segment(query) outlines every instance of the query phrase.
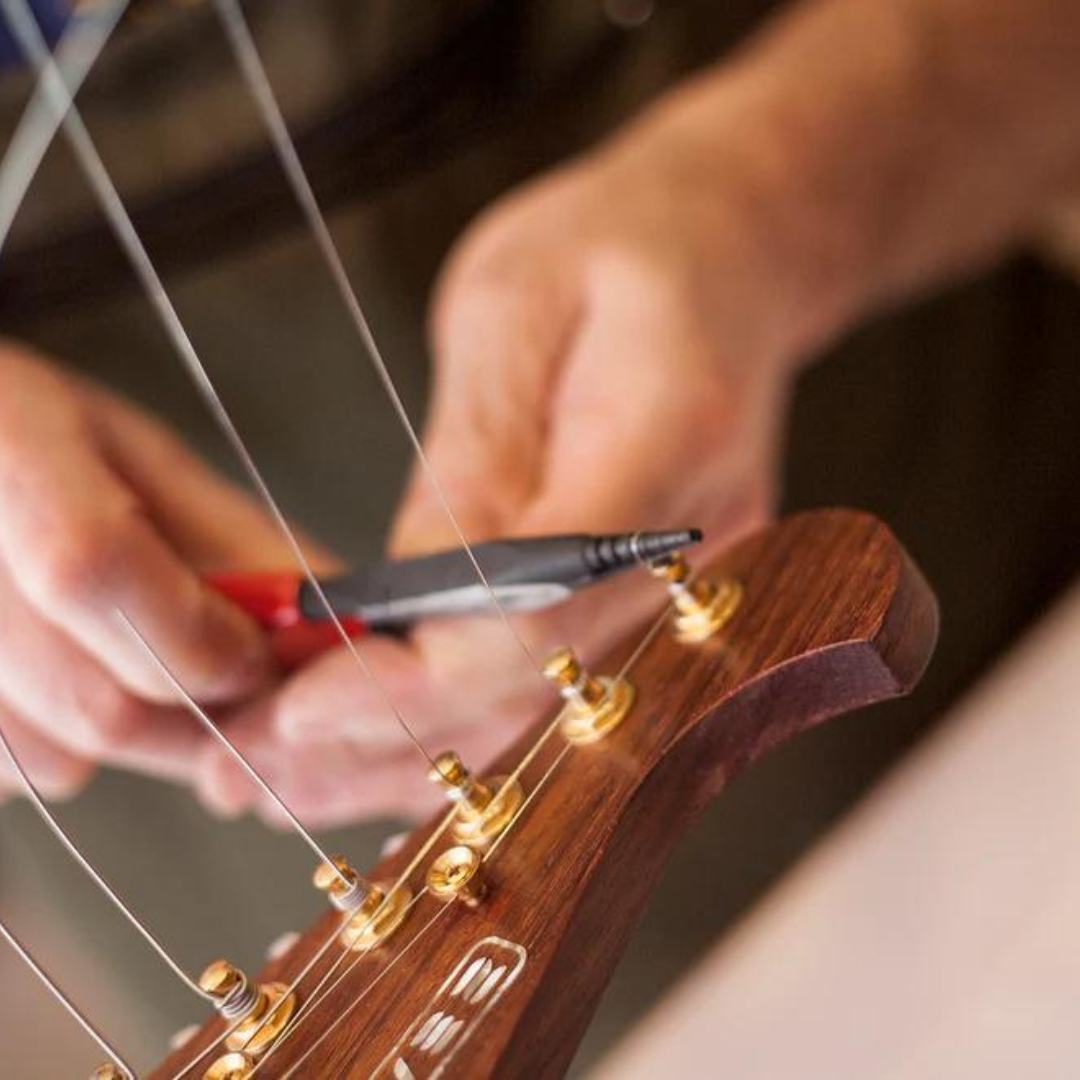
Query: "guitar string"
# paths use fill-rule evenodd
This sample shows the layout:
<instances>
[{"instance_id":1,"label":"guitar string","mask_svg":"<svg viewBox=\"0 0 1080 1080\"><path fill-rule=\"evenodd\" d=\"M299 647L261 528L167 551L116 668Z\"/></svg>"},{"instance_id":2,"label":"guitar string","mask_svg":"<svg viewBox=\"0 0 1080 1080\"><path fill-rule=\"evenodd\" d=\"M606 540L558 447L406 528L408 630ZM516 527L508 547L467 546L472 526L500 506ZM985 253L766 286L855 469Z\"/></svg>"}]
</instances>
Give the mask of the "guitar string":
<instances>
[{"instance_id":1,"label":"guitar string","mask_svg":"<svg viewBox=\"0 0 1080 1080\"><path fill-rule=\"evenodd\" d=\"M453 509L445 488L430 460L393 379L331 233L284 117L240 4L235 0L214 0L214 4L244 81L261 117L283 172L305 219L324 263L428 481L459 543L504 625L537 673L547 686L539 660L516 628L476 556Z\"/></svg>"},{"instance_id":2,"label":"guitar string","mask_svg":"<svg viewBox=\"0 0 1080 1080\"><path fill-rule=\"evenodd\" d=\"M236 745L218 726L197 702L123 609L117 607L117 614L128 630L139 643L157 670L161 674L189 712L212 738L225 748L249 778L286 818L292 827L320 861L332 868L338 879L345 887L350 888L355 884L351 878L337 867L336 863L299 820L293 812Z\"/></svg>"},{"instance_id":3,"label":"guitar string","mask_svg":"<svg viewBox=\"0 0 1080 1080\"><path fill-rule=\"evenodd\" d=\"M544 771L532 790L515 812L508 825L484 855L484 863L488 861L531 803L539 794L572 749L572 745L568 744L562 748ZM302 1055L284 1077L292 1076L295 1071L329 1032L345 1019L382 977L388 973L427 928L420 933L375 976L374 981L368 983L357 997L324 1029L323 1034L306 1053ZM301 1023L309 1018L311 1014L351 973L364 957L355 956L352 962L320 996L310 999L306 1012L299 1015L268 1052L267 1057L272 1056L281 1046L288 1036L292 1036ZM642 640L621 667L618 677L622 678L631 671L633 666L666 622L669 615L665 609L661 616L651 625ZM558 715L540 735L514 773L520 774L536 755L555 729L562 714ZM263 1057L253 1072L253 1077L267 1060ZM413 899L415 903L427 888ZM448 909L450 905L445 905L444 910Z\"/></svg>"},{"instance_id":4,"label":"guitar string","mask_svg":"<svg viewBox=\"0 0 1080 1080\"><path fill-rule=\"evenodd\" d=\"M324 992L319 991L347 955L343 953L312 990L306 1003L291 1020L269 1051L266 1057L272 1056L280 1046L320 1003L344 981L365 956L361 955L354 957L352 962ZM562 749L512 816L505 829L494 841L482 857L486 864L572 748L568 743ZM557 729L562 719L562 709L556 715L496 791L494 799L500 799L514 782L518 780ZM646 631L641 640L624 662L615 678L615 683L627 676L646 649L670 619L670 605L665 604L663 609ZM452 821L456 811L451 809L418 852L398 884L412 872ZM426 892L426 888L412 900L410 907ZM692 583L698 575L694 572L687 583ZM613 692L610 686L606 692L605 698ZM252 1073L258 1072L264 1059Z\"/></svg>"},{"instance_id":5,"label":"guitar string","mask_svg":"<svg viewBox=\"0 0 1080 1080\"><path fill-rule=\"evenodd\" d=\"M346 949L310 991L306 1000L291 1019L268 1052L269 1057L299 1024L306 1014L318 1006L325 997L335 989L365 954L359 953L352 958L352 962L328 988L323 988L339 967L351 954ZM456 808L451 808L443 817L389 890L379 906L357 930L361 933L381 916L383 910L395 893L400 890L456 818ZM425 885L408 903L405 910L409 911L428 890Z\"/></svg>"},{"instance_id":6,"label":"guitar string","mask_svg":"<svg viewBox=\"0 0 1080 1080\"><path fill-rule=\"evenodd\" d=\"M358 1004L404 955L441 915L450 910L451 904L446 904L405 947L394 956L341 1012L324 1027L319 1037L280 1079L287 1080L335 1028L342 1023ZM512 816L506 828L496 839L483 857L485 865L574 747L569 743L564 745L543 773L529 794ZM655 619L619 670L615 680L625 678L657 635L669 621L670 609L666 604L663 612ZM341 984L364 958L362 954L354 958L351 964L319 998L309 1003L309 1008L271 1048L266 1057L272 1056L282 1044L286 1035L290 1035L337 986ZM540 735L515 772L518 776L535 757L557 727L561 718L561 711ZM266 1062L264 1057L257 1066L252 1075ZM509 778L499 790L503 791L510 782Z\"/></svg>"},{"instance_id":7,"label":"guitar string","mask_svg":"<svg viewBox=\"0 0 1080 1080\"><path fill-rule=\"evenodd\" d=\"M336 963L333 968L325 974L315 988L317 995L309 1001L309 1008L303 1017L294 1018L263 1056L259 1059L252 1070L247 1075L248 1079L255 1077L288 1039L298 1030L303 1019L329 996L341 983L353 966L352 964L328 986L324 985L337 967ZM406 916L428 894L428 890L425 885L417 894L412 897L404 909ZM347 951L338 959L338 963L351 954Z\"/></svg>"},{"instance_id":8,"label":"guitar string","mask_svg":"<svg viewBox=\"0 0 1080 1080\"><path fill-rule=\"evenodd\" d=\"M286 123L238 0L214 0L239 68L260 113L280 163L325 262L426 475L461 544L502 620L542 679L543 670L535 655L519 634L486 577L450 505L450 501L406 411L342 261ZM483 857L486 862L570 750L565 746L511 819L509 825ZM559 724L556 717L499 790L497 798L521 775ZM666 620L666 612L655 622L624 666L622 675L629 669ZM360 960L358 956L334 984L339 983ZM319 999L313 999L307 1013L317 1006ZM293 1025L298 1026L305 1016L296 1017ZM287 1031L271 1050L281 1045Z\"/></svg>"},{"instance_id":9,"label":"guitar string","mask_svg":"<svg viewBox=\"0 0 1080 1080\"><path fill-rule=\"evenodd\" d=\"M46 101L44 88L36 82L32 97L22 114L0 162L0 251L4 247L20 208L60 125L60 119ZM56 46L56 61L73 93L77 93L128 7L130 0L114 0L108 3L101 1L92 5L80 4L75 6Z\"/></svg>"},{"instance_id":10,"label":"guitar string","mask_svg":"<svg viewBox=\"0 0 1080 1080\"><path fill-rule=\"evenodd\" d=\"M356 929L356 934L361 934L380 917L393 896L399 892L454 819L456 810L452 807L443 817L427 840L416 853L394 882L386 891L383 899L373 912ZM313 998L342 961L350 954L346 949L312 989L306 1001L302 1003L279 1037L283 1037L313 1003ZM314 966L314 961L324 955L339 933L356 916L348 915L340 927L321 948L314 960L307 965L290 985L289 992L294 991ZM249 1040L256 1038L274 1015L270 1013L249 1036ZM198 1056L197 1062L224 1039L230 1032L225 1032ZM190 1064L171 1080L178 1080L188 1072L194 1063ZM406 910L411 909L411 902Z\"/></svg>"},{"instance_id":11,"label":"guitar string","mask_svg":"<svg viewBox=\"0 0 1080 1080\"><path fill-rule=\"evenodd\" d=\"M430 464L425 460L423 463L425 468L429 470L429 475L438 488L438 493L444 504L444 508L453 521L453 523L460 533L460 529L450 510L449 506L446 502L445 495L438 484L437 478L434 475L430 470ZM488 589L492 599L495 604L499 609L504 619L507 619L508 625L510 625L506 613L502 608L498 601L497 597L486 580L484 580L484 584ZM423 458L423 453L422 449L419 445L418 440L408 421L407 414L402 418L405 422L411 438L413 439L416 444L416 448ZM475 557L472 552L468 547L467 542L462 534L460 537L464 547L468 550L468 553L473 562L475 568L483 580L483 574L481 569L476 562ZM542 779L541 784L546 780L548 775L553 771L555 766L560 762L569 748L564 748L563 752L562 752ZM514 821L525 808L539 789L539 785L528 798L515 816ZM535 665L539 670L539 666L536 662L530 651L522 640L519 638L520 643ZM522 763L515 772L518 773L526 767L532 755L527 755L527 760L522 762ZM62 121L67 129L70 127L72 118L71 116L64 116ZM392 393L392 397L397 395L396 394L391 383L387 390ZM426 753L413 736L414 742L417 742L418 747L421 751L427 757ZM73 111L73 104L69 101L67 108ZM307 562L303 557L302 548L300 554L302 563ZM542 739L546 739L547 735L550 734L551 729L542 736ZM539 745L534 747L533 754L539 750ZM231 427L231 420L228 420L226 412L225 416L230 427ZM389 380L389 375L386 371L385 376L386 380ZM344 636L350 645L351 641L347 638L347 634L342 636ZM333 249L333 255L337 257L336 249ZM214 394L216 400L216 394L211 385L211 390ZM332 610L328 613L334 618ZM309 567L305 566L304 569L309 571ZM385 365L381 365L381 366L385 372ZM313 582L315 583L317 590L318 588L317 582ZM325 231L325 223L323 223L323 228ZM221 401L217 398L219 406ZM315 210L318 211L317 204ZM340 266L340 261L338 258L338 263ZM400 399L398 399L398 404L400 404ZM221 10L220 3L219 5L219 10ZM306 176L304 179L306 185ZM374 342L372 342L372 346L374 346ZM6 1L4 6L7 6ZM295 150L292 151L295 155ZM517 637L516 632L514 637ZM379 358L380 362L381 364L381 358ZM286 528L288 528L287 523L286 524ZM98 160L100 164L100 159L98 159ZM245 455L241 455L242 458ZM254 465L253 461L251 465ZM510 630L513 630L512 626ZM45 72L42 73L44 76ZM340 624L338 624L340 629ZM327 606L329 608L328 603ZM408 731L407 726L406 729ZM409 732L410 736L411 732ZM430 758L428 758L429 762ZM361 317L362 319L362 312Z\"/></svg>"},{"instance_id":12,"label":"guitar string","mask_svg":"<svg viewBox=\"0 0 1080 1080\"><path fill-rule=\"evenodd\" d=\"M666 604L664 611L656 618L616 675L612 686L608 687L604 701L613 692L614 684L627 677L637 661L669 620L671 614ZM550 768L519 806L505 828L494 840L484 855L485 862L492 856L505 839L556 766L560 763L572 746L569 742L562 750ZM562 716L561 711L541 735L522 763L507 779L500 791L500 796L512 781L516 780L559 726Z\"/></svg>"},{"instance_id":13,"label":"guitar string","mask_svg":"<svg viewBox=\"0 0 1080 1080\"><path fill-rule=\"evenodd\" d=\"M40 109L47 101L45 85L40 79L0 167L0 222L7 223L0 238L1 244L50 142L61 122L58 116L52 122ZM180 967L156 937L134 913L85 856L48 809L5 735L0 732L3 749L32 804L69 854L188 989L207 1001L214 1001ZM64 32L57 52L69 66L67 70L76 87L83 81L127 7L127 0L98 10L98 18L74 18ZM119 614L133 634L139 639L177 691L209 730L231 749L241 763L283 810L309 845L338 872L343 881L347 880L284 805L254 771L235 747L224 737L201 711L124 613Z\"/></svg>"},{"instance_id":14,"label":"guitar string","mask_svg":"<svg viewBox=\"0 0 1080 1080\"><path fill-rule=\"evenodd\" d=\"M135 1080L136 1074L121 1055L63 990L47 971L40 965L29 951L6 925L0 919L0 935L18 956L29 968L53 997L107 1056L111 1059L122 1073L131 1080Z\"/></svg>"},{"instance_id":15,"label":"guitar string","mask_svg":"<svg viewBox=\"0 0 1080 1080\"><path fill-rule=\"evenodd\" d=\"M386 708L430 767L435 768L434 761L344 627L327 596L301 544L227 410L193 344L136 229L40 31L27 0L0 0L1 6L18 43L36 71L48 101L116 237L186 371L260 497L345 648L371 682Z\"/></svg>"},{"instance_id":16,"label":"guitar string","mask_svg":"<svg viewBox=\"0 0 1080 1080\"><path fill-rule=\"evenodd\" d=\"M55 119L50 131L46 135L43 140L39 137L37 144L47 146L57 128L63 124L70 138L73 126L77 133L80 128L87 137L82 139L73 139L77 149L85 150L91 149L90 161L88 162L85 154L79 155L85 167L89 164L97 164L98 168L89 170L93 179L96 174L100 180L100 174L104 174L104 169L99 157L96 162L92 161L97 156L78 117L70 115L73 111L73 103L70 92L64 93L65 87L62 81L59 89L56 84L58 74L53 67L53 62L44 47L43 42L35 41L35 25L28 24L25 19L19 19L20 14L29 14L29 12L21 13L5 3L5 12L9 21L17 33L39 71L38 95L44 95L44 102L51 107ZM238 758L247 771L274 799L296 826L301 835L313 848L320 857L326 856L314 841L299 824L284 805L253 770L238 752ZM156 656L146 640L133 625L122 611L121 616L132 632L136 635L153 658L158 661L165 675L179 692L189 706L194 704L175 678L160 662L160 658ZM114 895L104 881L85 859L80 858L81 864L107 892L107 896L111 894L118 903L120 898ZM79 855L73 843L63 833L51 815L47 815L46 819L51 823L72 854ZM148 931L121 902L119 906L124 910L132 924L153 942L157 944ZM78 71L71 77L77 86L84 78L92 64L83 62ZM216 735L221 735L206 716L196 709L195 714L209 730L213 730ZM126 4L121 4L111 10L113 15L110 26L115 26ZM100 35L95 43L97 52L100 52L108 36L107 32ZM27 186L36 169L36 165L32 165L24 174L27 178L24 182ZM195 989L195 985L189 981L178 966L170 962L170 966ZM105 191L98 190L99 197L109 194L108 188L112 188L112 195L117 195L110 182L106 182ZM29 791L29 777L18 767L18 763L14 762ZM169 958L159 945L158 950L168 962ZM38 105L42 102L42 97L35 95L35 101ZM39 162L44 149L37 151ZM95 51L91 48L83 55L89 55ZM38 805L44 810L44 804L38 799ZM62 55L68 57L73 54L65 51ZM25 31L22 35L18 34L20 27ZM15 203L21 202L21 196L18 196ZM17 209L17 204L12 212L12 217ZM102 23L103 26L109 27L110 23ZM226 745L232 746L222 738ZM107 173L103 178L108 181ZM129 255L138 253L129 251ZM55 99L60 98L59 104ZM73 125L73 120L78 122ZM118 223L114 221L114 227ZM29 119L34 120L32 115ZM252 468L255 463L251 462ZM44 60L44 64L39 63ZM103 200L107 202L112 200Z\"/></svg>"},{"instance_id":17,"label":"guitar string","mask_svg":"<svg viewBox=\"0 0 1080 1080\"><path fill-rule=\"evenodd\" d=\"M214 998L203 990L177 963L153 933L134 913L88 859L56 819L15 753L5 732L0 728L0 747L17 775L28 799L38 814L71 857L98 887L106 897L182 983L195 994L206 1001L213 1002Z\"/></svg>"},{"instance_id":18,"label":"guitar string","mask_svg":"<svg viewBox=\"0 0 1080 1080\"><path fill-rule=\"evenodd\" d=\"M349 953L344 951L311 990L307 1000L283 1031L265 1056L256 1066L253 1076L322 1002L346 979L365 956L359 953L329 987L322 989ZM573 747L567 744L549 765L527 797L511 818L506 828L492 844L483 857L486 864ZM670 618L670 607L666 604L621 667L615 681L626 677L641 656ZM532 762L559 725L562 715L561 709L526 753L513 772L504 781L494 797L499 798ZM456 811L452 808L442 819L387 895L387 900L412 873L452 822ZM330 1025L335 1026L358 1003L359 997ZM408 904L407 911L411 909L427 891L426 887ZM192 1063L172 1080L179 1080L196 1063ZM381 905L364 926L377 918L382 909ZM303 972L291 986L294 990L303 976ZM396 956L388 966L398 962ZM196 1062L208 1052L204 1050ZM367 988L359 996L366 996Z\"/></svg>"},{"instance_id":19,"label":"guitar string","mask_svg":"<svg viewBox=\"0 0 1080 1080\"><path fill-rule=\"evenodd\" d=\"M287 986L282 997L287 997L296 991L300 984L326 954L352 917L345 912L332 927L327 938ZM246 1018L241 1018L227 1027L181 1070L172 1076L170 1080L180 1080L187 1075L209 1054L247 1022ZM275 1015L271 1011L248 1038L248 1042L257 1037L270 1019Z\"/></svg>"},{"instance_id":20,"label":"guitar string","mask_svg":"<svg viewBox=\"0 0 1080 1080\"><path fill-rule=\"evenodd\" d=\"M431 929L437 922L448 914L451 909L451 904L444 904L424 925L386 967L381 970L365 987L361 993L346 1007L344 1012L329 1025L315 1041L288 1070L278 1080L289 1080L331 1032L389 973L393 968Z\"/></svg>"}]
</instances>

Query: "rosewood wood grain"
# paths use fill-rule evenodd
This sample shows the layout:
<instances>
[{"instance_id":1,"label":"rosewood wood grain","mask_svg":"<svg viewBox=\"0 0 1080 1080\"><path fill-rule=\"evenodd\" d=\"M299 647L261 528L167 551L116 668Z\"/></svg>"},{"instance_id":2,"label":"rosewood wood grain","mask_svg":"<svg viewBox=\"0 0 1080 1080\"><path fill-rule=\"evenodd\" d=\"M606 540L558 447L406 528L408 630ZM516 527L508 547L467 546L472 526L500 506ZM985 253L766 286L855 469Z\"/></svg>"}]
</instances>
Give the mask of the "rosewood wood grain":
<instances>
[{"instance_id":1,"label":"rosewood wood grain","mask_svg":"<svg viewBox=\"0 0 1080 1080\"><path fill-rule=\"evenodd\" d=\"M485 867L491 893L477 911L422 897L390 943L362 959L281 1045L258 1075L330 1078L381 1075L467 1077L555 1077L563 1074L673 847L699 810L762 753L827 718L908 691L920 677L937 639L937 606L922 577L885 526L860 512L832 510L796 515L743 542L707 569L712 576L736 576L746 589L741 607L718 638L699 646L680 645L665 631L657 635L630 668L639 699L627 721L603 743L569 749ZM486 1013L457 998L439 998L438 1010L466 1022L440 1054L399 1043L432 1009L434 995L470 950L491 937L516 946L484 946L498 965L524 953L523 966ZM260 973L263 979L291 980L331 931L335 917L327 914L284 959ZM221 1032L215 1021L152 1074L156 1080L172 1077ZM369 873L373 879L393 879L405 867L436 824L417 830L403 849ZM522 776L531 792L566 745L556 733ZM547 720L494 762L490 772L509 772L543 729ZM640 640L644 629L635 632L597 671L616 671ZM300 987L301 1001L338 952L337 945ZM412 876L419 890L429 858Z\"/></svg>"}]
</instances>

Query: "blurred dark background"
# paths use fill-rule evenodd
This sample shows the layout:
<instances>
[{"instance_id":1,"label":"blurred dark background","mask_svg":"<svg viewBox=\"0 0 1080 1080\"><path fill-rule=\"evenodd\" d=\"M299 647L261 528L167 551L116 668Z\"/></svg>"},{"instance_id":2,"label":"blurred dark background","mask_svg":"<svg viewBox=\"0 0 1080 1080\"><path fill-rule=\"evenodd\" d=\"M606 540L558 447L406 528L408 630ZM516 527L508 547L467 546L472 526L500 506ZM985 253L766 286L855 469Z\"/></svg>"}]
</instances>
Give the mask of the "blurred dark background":
<instances>
[{"instance_id":1,"label":"blurred dark background","mask_svg":"<svg viewBox=\"0 0 1080 1080\"><path fill-rule=\"evenodd\" d=\"M786 509L841 503L868 508L890 523L937 587L943 611L941 648L914 698L832 723L762 763L709 810L678 853L608 994L579 1060L583 1069L815 840L1063 588L1080 566L1080 305L1074 281L1033 252L864 327L804 375L797 398L786 463ZM515 184L592 143L681 76L722 56L777 5L749 0L443 0L438 5L389 0L249 0L245 8L391 369L414 415L423 415L427 366L423 329L429 288L448 248L472 215ZM289 511L353 560L377 555L409 460L408 449L290 202L209 9L139 4L81 95L86 117L225 400ZM308 924L319 908L307 885L308 854L252 822L212 822L184 795L136 778L108 775L63 813L81 839L191 968L220 949L251 963L276 933ZM236 471L117 251L65 149L51 151L0 264L0 317L5 335L23 338L137 397L166 416L225 469ZM22 914L34 944L101 1013L97 1018L144 1065L160 1054L166 1035L198 1012L58 854L25 805L0 810L0 906ZM29 92L27 74L9 66L0 82L0 126L7 137ZM373 855L390 826L377 823L335 837L356 856ZM54 1076L62 1070L34 1059L9 1075ZM66 1061L87 1063L85 1044L76 1041ZM0 984L24 980L4 959ZM3 1042L22 1039L0 1014Z\"/></svg>"}]
</instances>

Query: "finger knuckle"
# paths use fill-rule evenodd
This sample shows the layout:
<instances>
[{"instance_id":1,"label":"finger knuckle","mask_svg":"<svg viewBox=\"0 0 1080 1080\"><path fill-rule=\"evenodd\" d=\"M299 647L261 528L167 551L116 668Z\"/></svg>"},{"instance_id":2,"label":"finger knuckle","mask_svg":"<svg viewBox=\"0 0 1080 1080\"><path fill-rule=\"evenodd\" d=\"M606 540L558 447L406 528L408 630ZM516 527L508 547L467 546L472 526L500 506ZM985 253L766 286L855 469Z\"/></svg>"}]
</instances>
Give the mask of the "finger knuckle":
<instances>
[{"instance_id":1,"label":"finger knuckle","mask_svg":"<svg viewBox=\"0 0 1080 1080\"><path fill-rule=\"evenodd\" d=\"M33 599L45 605L62 608L95 600L108 591L128 564L135 536L134 520L123 518L106 525L91 525L41 538L19 571L25 587Z\"/></svg>"},{"instance_id":2,"label":"finger knuckle","mask_svg":"<svg viewBox=\"0 0 1080 1080\"><path fill-rule=\"evenodd\" d=\"M80 735L80 741L91 754L103 754L127 743L140 730L145 713L144 705L133 695L117 683L107 680L95 687L91 693L85 694L76 703L76 720Z\"/></svg>"},{"instance_id":3,"label":"finger knuckle","mask_svg":"<svg viewBox=\"0 0 1080 1080\"><path fill-rule=\"evenodd\" d=\"M72 758L53 767L47 776L42 776L42 785L51 800L68 800L73 798L83 790L92 777L94 770L91 763L76 758Z\"/></svg>"}]
</instances>

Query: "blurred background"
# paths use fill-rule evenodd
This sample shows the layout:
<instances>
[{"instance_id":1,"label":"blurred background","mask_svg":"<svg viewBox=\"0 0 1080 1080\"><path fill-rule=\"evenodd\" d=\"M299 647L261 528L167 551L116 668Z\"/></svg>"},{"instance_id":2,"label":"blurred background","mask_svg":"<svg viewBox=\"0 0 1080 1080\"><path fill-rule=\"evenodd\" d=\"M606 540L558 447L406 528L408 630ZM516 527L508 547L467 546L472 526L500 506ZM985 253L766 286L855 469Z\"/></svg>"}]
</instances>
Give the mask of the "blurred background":
<instances>
[{"instance_id":1,"label":"blurred background","mask_svg":"<svg viewBox=\"0 0 1080 1080\"><path fill-rule=\"evenodd\" d=\"M940 649L913 699L836 721L761 763L705 814L677 855L605 999L576 1065L582 1072L912 744L1064 588L1080 565L1080 377L1080 301L1070 274L1036 252L864 328L801 379L787 455L785 509L841 503L870 509L891 524L937 589L944 614ZM430 286L443 256L468 220L504 190L589 145L686 73L723 55L777 6L756 0L440 0L251 0L246 6L266 62L393 374L413 415L423 415L427 370L423 323ZM87 120L224 398L288 511L354 562L378 556L410 460L407 443L371 373L274 164L211 12L194 3L139 5L79 96ZM308 885L310 854L292 839L249 821L211 820L186 793L130 776L104 774L61 814L90 854L189 969L224 951L247 968L281 931L305 927L322 909ZM30 193L0 267L0 323L5 334L27 340L159 410L226 471L238 473L130 275L65 148L57 144ZM198 1009L72 867L24 804L0 808L0 910L116 1042L144 1067L160 1058L170 1033L198 1017ZM0 1044L5 1077L81 1076L98 1055L52 1008L21 968L0 951ZM0 77L0 125L6 140L30 91L27 73L9 62ZM364 866L400 823L380 821L331 838Z\"/></svg>"}]
</instances>

